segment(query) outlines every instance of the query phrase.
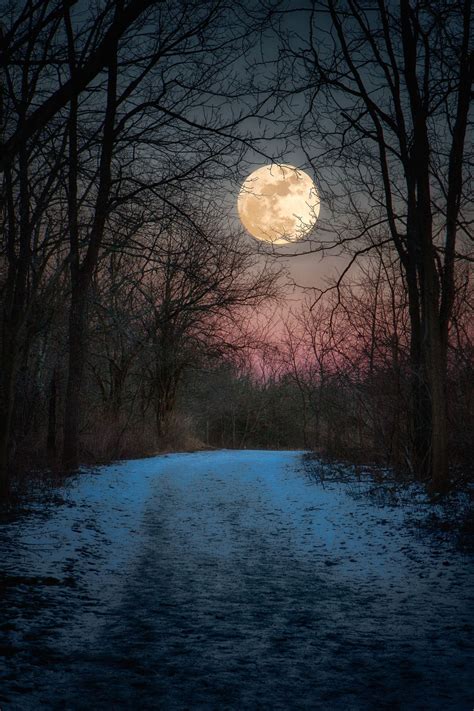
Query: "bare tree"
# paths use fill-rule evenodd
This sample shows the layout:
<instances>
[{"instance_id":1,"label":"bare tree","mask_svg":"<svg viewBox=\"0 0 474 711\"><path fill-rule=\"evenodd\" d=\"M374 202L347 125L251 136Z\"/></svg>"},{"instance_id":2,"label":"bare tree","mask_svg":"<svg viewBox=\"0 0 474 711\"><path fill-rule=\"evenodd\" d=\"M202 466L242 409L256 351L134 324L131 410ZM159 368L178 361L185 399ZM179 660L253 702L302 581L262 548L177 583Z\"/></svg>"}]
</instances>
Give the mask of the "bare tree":
<instances>
[{"instance_id":1,"label":"bare tree","mask_svg":"<svg viewBox=\"0 0 474 711\"><path fill-rule=\"evenodd\" d=\"M466 140L469 119L474 60L470 45L472 29L470 0L428 3L404 0L395 5L379 0L370 1L315 2L309 12L307 37L287 44L286 58L291 61L291 95L300 92L308 99L298 129L302 147L325 186L327 202L332 209L334 240L351 248L353 254L365 252L389 239L395 247L409 297L414 432L416 469L431 476L433 487L440 489L447 485L447 451L446 386L448 335L454 297L454 267L456 260L467 254L465 239L470 230L466 206L470 178Z\"/></svg>"},{"instance_id":2,"label":"bare tree","mask_svg":"<svg viewBox=\"0 0 474 711\"><path fill-rule=\"evenodd\" d=\"M172 208L178 213L183 210L183 200L178 196L195 190L196 182L215 181L239 156L233 131L242 122L244 115L233 115L228 104L223 111L223 99L232 95L228 85L235 63L249 41L245 32L245 15L239 16L238 5L232 11L234 23L231 28L224 24L225 3L210 1L197 5L186 1L172 5L166 2L140 29L140 49L138 54L130 32L109 45L108 77L103 89L104 101L98 107L103 123L91 161L91 141L86 133L78 145L78 126L82 117L97 109L97 85L81 106L73 96L70 104L69 129L69 167L68 190L71 280L71 306L69 340L69 373L64 432L64 462L68 467L77 465L81 391L87 339L86 328L86 308L92 277L100 256L106 227L120 231L117 216L123 217L128 206L128 219L140 225L145 212L150 220L147 200L159 211ZM76 47L71 18L65 13L71 79L80 73L84 54ZM79 233L79 214L90 211L89 227L84 235ZM98 173L93 170L93 160L98 155ZM117 2L115 10L118 17L122 11L122 4ZM87 159L78 171L85 153ZM91 178L83 180L88 171ZM96 197L91 206L91 194Z\"/></svg>"},{"instance_id":3,"label":"bare tree","mask_svg":"<svg viewBox=\"0 0 474 711\"><path fill-rule=\"evenodd\" d=\"M3 490L8 487L8 469L9 449L12 443L11 426L14 409L18 366L30 315L45 271L51 276L51 252L61 253L61 240L65 235L61 202L61 175L64 168L68 138L63 112L68 103L77 104L77 98L109 63L109 49L155 2L104 3L81 31L88 39L82 45L83 52L74 72L68 72L68 37L72 31L69 14L78 3L72 1L60 2L45 0L39 3L25 2L22 7L11 3L3 5L2 24L0 28L0 167L2 174L0 201L6 270L3 295L1 366L0 469ZM53 283L61 272L60 262ZM76 16L74 32L78 32ZM79 16L84 10L76 7Z\"/></svg>"},{"instance_id":4,"label":"bare tree","mask_svg":"<svg viewBox=\"0 0 474 711\"><path fill-rule=\"evenodd\" d=\"M21 9L11 6L6 8L4 23L0 30L0 67L34 69L35 80L46 93L46 99L41 91L40 105L34 105L18 124L10 124L8 132L4 127L0 148L0 169L4 169L19 153L22 147L40 131L46 127L52 119L86 88L109 63L109 51L126 31L153 5L159 4L161 0L134 0L130 2L108 2L99 10L89 30L89 41L85 43L85 54L75 74L62 83L60 72L55 71L68 63L66 57L56 51L58 42L63 44L64 21L72 8L78 4L76 0L44 0L38 3L27 0ZM4 121L0 111L0 125ZM5 81L7 91L9 82ZM59 77L59 84L54 85Z\"/></svg>"},{"instance_id":5,"label":"bare tree","mask_svg":"<svg viewBox=\"0 0 474 711\"><path fill-rule=\"evenodd\" d=\"M37 272L38 243L34 230L53 245L59 275L68 266L70 292L68 381L66 390L63 457L68 467L77 464L81 396L87 341L87 313L93 277L104 252L125 248L126 239L150 217L148 206L152 200L158 213L173 208L178 215L183 209L182 195L204 190L204 182L218 182L237 163L248 140L245 120L261 110L268 97L247 90L239 75L251 44L258 13L239 2L231 7L219 0L198 3L188 0L172 3L156 0L128 3L124 0L106 0L88 9L74 0L27 2L21 8L6 3L0 38L1 67L0 143L3 174L1 201L8 267L2 346L2 405L4 412L0 434L1 466L6 475L22 328L35 301L32 276ZM31 181L41 175L45 181L40 214L48 214L47 226L31 207ZM52 264L50 259L42 251L43 266Z\"/></svg>"},{"instance_id":6,"label":"bare tree","mask_svg":"<svg viewBox=\"0 0 474 711\"><path fill-rule=\"evenodd\" d=\"M217 218L209 214L204 225L202 214L200 228L194 222L174 220L170 228L163 232L158 246L139 267L143 275L136 283L138 297L137 304L143 331L142 361L144 365L156 419L156 430L159 441L166 433L167 422L175 404L177 390L187 369L222 353L227 349L242 348L242 333L247 339L247 334L238 322L249 308L255 309L277 295L280 270L270 266L268 260L255 267L253 251L242 242L239 235L227 232Z\"/></svg>"}]
</instances>

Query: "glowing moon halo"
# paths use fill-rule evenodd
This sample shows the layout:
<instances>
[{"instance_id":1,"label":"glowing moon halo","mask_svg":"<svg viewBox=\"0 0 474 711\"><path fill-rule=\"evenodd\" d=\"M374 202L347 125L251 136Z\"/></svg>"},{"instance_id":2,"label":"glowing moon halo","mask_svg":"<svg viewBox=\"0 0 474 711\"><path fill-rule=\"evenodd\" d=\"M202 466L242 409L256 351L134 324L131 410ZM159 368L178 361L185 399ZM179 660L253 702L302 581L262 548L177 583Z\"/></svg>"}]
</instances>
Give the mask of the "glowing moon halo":
<instances>
[{"instance_id":1,"label":"glowing moon halo","mask_svg":"<svg viewBox=\"0 0 474 711\"><path fill-rule=\"evenodd\" d=\"M257 239L275 244L287 244L301 239L312 229L318 218L320 206L320 198L316 187L309 175L293 166L285 164L275 164L262 167L251 173L241 186L237 204L240 220L249 233Z\"/></svg>"}]
</instances>

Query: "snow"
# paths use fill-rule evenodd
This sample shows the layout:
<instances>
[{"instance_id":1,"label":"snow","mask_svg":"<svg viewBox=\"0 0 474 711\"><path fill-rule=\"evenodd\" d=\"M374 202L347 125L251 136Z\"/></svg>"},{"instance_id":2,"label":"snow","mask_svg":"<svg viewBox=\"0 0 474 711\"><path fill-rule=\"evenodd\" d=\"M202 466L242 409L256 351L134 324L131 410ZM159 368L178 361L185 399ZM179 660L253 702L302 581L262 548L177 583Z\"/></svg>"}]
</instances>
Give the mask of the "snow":
<instances>
[{"instance_id":1,"label":"snow","mask_svg":"<svg viewBox=\"0 0 474 711\"><path fill-rule=\"evenodd\" d=\"M157 708L162 709L471 709L473 698L473 569L470 554L456 547L452 538L442 539L413 524L420 520L421 491L413 489L403 502L377 495L371 480L325 481L311 475L300 452L225 451L176 454L116 464L80 474L61 492L62 502L40 503L6 521L0 532L4 577L1 613L0 701L3 709Z\"/></svg>"}]
</instances>

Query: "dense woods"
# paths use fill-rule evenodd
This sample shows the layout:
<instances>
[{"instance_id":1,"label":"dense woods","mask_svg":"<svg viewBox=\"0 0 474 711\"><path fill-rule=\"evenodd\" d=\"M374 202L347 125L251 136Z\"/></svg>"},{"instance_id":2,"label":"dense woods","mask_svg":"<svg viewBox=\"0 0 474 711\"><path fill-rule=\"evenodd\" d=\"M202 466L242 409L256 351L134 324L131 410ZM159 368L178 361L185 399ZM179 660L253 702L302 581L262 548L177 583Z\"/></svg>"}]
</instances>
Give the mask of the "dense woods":
<instances>
[{"instance_id":1,"label":"dense woods","mask_svg":"<svg viewBox=\"0 0 474 711\"><path fill-rule=\"evenodd\" d=\"M296 84L306 97L307 112L299 118L297 128L305 154L314 167L329 164L328 191L337 220L335 242L347 245L355 256L389 243L395 253L406 292L409 318L410 350L412 457L416 471L432 480L434 488L444 488L448 475L448 414L447 393L449 334L456 294L456 266L472 255L469 236L472 177L472 156L468 136L474 67L471 2L433 2L366 3L350 0L346 3L331 1L313 4L310 16L311 30L306 42L289 42L282 60L291 86Z\"/></svg>"},{"instance_id":2,"label":"dense woods","mask_svg":"<svg viewBox=\"0 0 474 711\"><path fill-rule=\"evenodd\" d=\"M74 1L2 3L0 99L1 187L1 232L0 469L5 492L13 473L49 466L61 471L83 463L143 455L172 448L219 447L312 448L337 457L392 466L401 475L426 481L439 490L469 474L474 420L474 356L469 134L473 65L469 0L427 4L402 0L395 10L383 2L315 3L304 24L313 30L305 37L284 28L285 10L271 3L179 2L104 0L90 9ZM258 250L229 217L229 194L234 198L250 157L275 161L285 150L268 132L302 152L319 181L325 213L306 249L343 252L347 265L338 279L302 295L300 306L284 306L287 277L273 250ZM269 35L269 58L258 58L254 43L264 27Z\"/></svg>"}]
</instances>

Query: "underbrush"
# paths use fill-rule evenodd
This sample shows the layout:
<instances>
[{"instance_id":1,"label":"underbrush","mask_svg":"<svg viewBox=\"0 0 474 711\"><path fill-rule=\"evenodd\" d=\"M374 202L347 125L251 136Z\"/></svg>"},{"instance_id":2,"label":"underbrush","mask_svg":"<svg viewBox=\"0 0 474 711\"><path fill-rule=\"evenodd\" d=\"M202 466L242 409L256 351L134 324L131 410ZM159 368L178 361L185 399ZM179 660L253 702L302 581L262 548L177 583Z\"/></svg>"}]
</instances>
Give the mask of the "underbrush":
<instances>
[{"instance_id":1,"label":"underbrush","mask_svg":"<svg viewBox=\"0 0 474 711\"><path fill-rule=\"evenodd\" d=\"M474 555L474 486L471 477L462 477L459 472L454 472L451 479L449 491L443 495L431 494L425 484L416 480L406 472L404 477L389 467L372 464L355 464L351 462L336 460L314 452L304 454L305 474L319 483L336 483L348 485L353 496L369 498L380 507L386 506L403 508L405 512L405 525L418 530L420 534L428 533L442 540L453 539L457 547Z\"/></svg>"},{"instance_id":2,"label":"underbrush","mask_svg":"<svg viewBox=\"0 0 474 711\"><path fill-rule=\"evenodd\" d=\"M164 432L158 438L154 421L144 420L133 422L124 417L117 417L110 413L98 411L89 415L81 430L79 456L80 469L72 471L65 470L61 461L62 435L57 437L56 447L48 452L46 445L46 432L40 429L29 437L17 442L10 470L10 487L8 495L7 508L22 506L25 501L41 501L45 503L60 495L60 488L65 486L70 479L80 474L83 468L109 464L115 461L145 458L169 452L192 452L208 448L194 433L193 420L178 413L169 418Z\"/></svg>"}]
</instances>

